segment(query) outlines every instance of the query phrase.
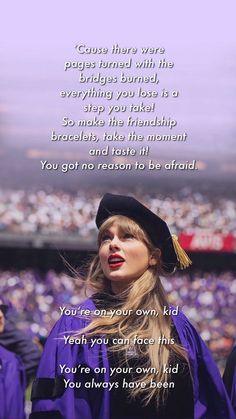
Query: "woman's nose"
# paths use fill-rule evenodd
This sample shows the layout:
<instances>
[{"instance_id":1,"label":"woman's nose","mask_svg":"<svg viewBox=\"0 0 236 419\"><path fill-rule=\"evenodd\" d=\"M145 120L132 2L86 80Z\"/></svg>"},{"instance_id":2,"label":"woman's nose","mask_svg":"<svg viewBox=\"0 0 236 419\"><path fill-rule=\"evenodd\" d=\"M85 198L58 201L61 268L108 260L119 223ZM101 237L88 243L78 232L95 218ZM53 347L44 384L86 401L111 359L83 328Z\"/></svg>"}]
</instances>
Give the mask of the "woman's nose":
<instances>
[{"instance_id":1,"label":"woman's nose","mask_svg":"<svg viewBox=\"0 0 236 419\"><path fill-rule=\"evenodd\" d=\"M114 236L110 242L109 246L110 250L115 249L121 248L120 247L119 241L118 237Z\"/></svg>"}]
</instances>

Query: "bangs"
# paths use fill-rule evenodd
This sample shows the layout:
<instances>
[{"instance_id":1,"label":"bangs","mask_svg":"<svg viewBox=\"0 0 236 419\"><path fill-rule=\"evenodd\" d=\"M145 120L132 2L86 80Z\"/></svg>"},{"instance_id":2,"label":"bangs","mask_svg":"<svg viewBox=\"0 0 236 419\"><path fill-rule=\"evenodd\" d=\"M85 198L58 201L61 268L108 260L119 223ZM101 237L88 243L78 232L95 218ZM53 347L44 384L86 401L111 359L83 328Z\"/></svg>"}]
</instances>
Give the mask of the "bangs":
<instances>
[{"instance_id":1,"label":"bangs","mask_svg":"<svg viewBox=\"0 0 236 419\"><path fill-rule=\"evenodd\" d=\"M98 242L99 246L100 246L102 239L104 233L116 222L119 226L119 230L122 234L127 233L131 234L137 239L143 242L147 245L147 247L151 249L153 247L150 240L147 235L141 227L133 220L125 216L121 215L115 215L110 217L100 226L98 237Z\"/></svg>"}]
</instances>

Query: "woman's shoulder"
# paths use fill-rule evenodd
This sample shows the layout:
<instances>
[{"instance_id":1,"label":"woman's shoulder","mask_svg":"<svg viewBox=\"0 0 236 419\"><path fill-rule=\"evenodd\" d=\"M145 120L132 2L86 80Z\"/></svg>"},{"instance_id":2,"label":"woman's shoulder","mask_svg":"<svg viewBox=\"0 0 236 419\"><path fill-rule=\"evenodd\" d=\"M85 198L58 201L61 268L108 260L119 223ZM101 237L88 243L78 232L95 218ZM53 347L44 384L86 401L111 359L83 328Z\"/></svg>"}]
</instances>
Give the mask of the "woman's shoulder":
<instances>
[{"instance_id":1,"label":"woman's shoulder","mask_svg":"<svg viewBox=\"0 0 236 419\"><path fill-rule=\"evenodd\" d=\"M95 307L91 299L87 299L75 307L70 307L66 306L60 307L61 314L59 319L55 324L47 338L40 364L38 371L38 376L45 376L43 375L48 369L48 365L52 365L54 359L60 359L60 363L69 363L75 360L77 356L77 354L81 347L80 336L79 334L82 329L86 327L91 320L91 314ZM53 369L51 373L53 377Z\"/></svg>"},{"instance_id":2,"label":"woman's shoulder","mask_svg":"<svg viewBox=\"0 0 236 419\"><path fill-rule=\"evenodd\" d=\"M60 309L60 316L58 320L52 329L51 333L55 332L57 333L66 330L69 332L83 328L91 321L91 317L95 307L93 300L89 298L80 303L76 306L60 306L59 311Z\"/></svg>"},{"instance_id":3,"label":"woman's shoulder","mask_svg":"<svg viewBox=\"0 0 236 419\"><path fill-rule=\"evenodd\" d=\"M194 329L195 331L194 327L191 322L181 309L179 306L170 305L167 310L169 315L171 316L172 320L173 323L178 325L178 327L180 327Z\"/></svg>"},{"instance_id":4,"label":"woman's shoulder","mask_svg":"<svg viewBox=\"0 0 236 419\"><path fill-rule=\"evenodd\" d=\"M206 347L200 335L193 325L187 317L182 310L180 310L178 306L176 307L171 306L171 312L172 322L174 325L178 334L181 343L186 349L190 350L196 354L200 354Z\"/></svg>"},{"instance_id":5,"label":"woman's shoulder","mask_svg":"<svg viewBox=\"0 0 236 419\"><path fill-rule=\"evenodd\" d=\"M186 315L184 313L180 308L179 306L170 305L168 308L168 315L171 316L172 324L174 325L178 332L186 333L194 329L194 327L188 319Z\"/></svg>"}]
</instances>

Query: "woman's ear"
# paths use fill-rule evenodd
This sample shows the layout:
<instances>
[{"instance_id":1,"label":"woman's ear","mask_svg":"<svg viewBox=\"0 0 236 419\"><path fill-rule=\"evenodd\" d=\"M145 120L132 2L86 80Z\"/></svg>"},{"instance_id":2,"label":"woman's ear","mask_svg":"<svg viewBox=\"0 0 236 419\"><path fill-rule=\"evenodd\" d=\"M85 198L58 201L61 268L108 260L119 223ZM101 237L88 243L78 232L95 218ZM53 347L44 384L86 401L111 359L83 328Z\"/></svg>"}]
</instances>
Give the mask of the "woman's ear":
<instances>
[{"instance_id":1,"label":"woman's ear","mask_svg":"<svg viewBox=\"0 0 236 419\"><path fill-rule=\"evenodd\" d=\"M162 251L158 248L156 249L151 253L149 261L149 266L156 266L160 260L161 252Z\"/></svg>"},{"instance_id":2,"label":"woman's ear","mask_svg":"<svg viewBox=\"0 0 236 419\"><path fill-rule=\"evenodd\" d=\"M152 256L150 257L149 266L153 266L157 265L157 259L154 257Z\"/></svg>"}]
</instances>

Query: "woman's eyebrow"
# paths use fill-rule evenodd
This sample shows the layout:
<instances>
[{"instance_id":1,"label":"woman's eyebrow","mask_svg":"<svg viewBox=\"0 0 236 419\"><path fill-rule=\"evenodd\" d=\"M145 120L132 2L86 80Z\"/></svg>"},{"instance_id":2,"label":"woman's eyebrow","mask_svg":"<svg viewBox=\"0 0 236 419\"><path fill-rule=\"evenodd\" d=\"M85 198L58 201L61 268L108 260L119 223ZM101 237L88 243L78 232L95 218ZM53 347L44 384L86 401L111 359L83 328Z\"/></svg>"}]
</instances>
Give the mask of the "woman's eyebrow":
<instances>
[{"instance_id":1,"label":"woman's eyebrow","mask_svg":"<svg viewBox=\"0 0 236 419\"><path fill-rule=\"evenodd\" d=\"M104 234L111 233L111 231L108 227L103 233Z\"/></svg>"},{"instance_id":2,"label":"woman's eyebrow","mask_svg":"<svg viewBox=\"0 0 236 419\"><path fill-rule=\"evenodd\" d=\"M112 232L108 229L107 229L101 234L101 238L105 236L104 235L108 234L112 234Z\"/></svg>"}]
</instances>

